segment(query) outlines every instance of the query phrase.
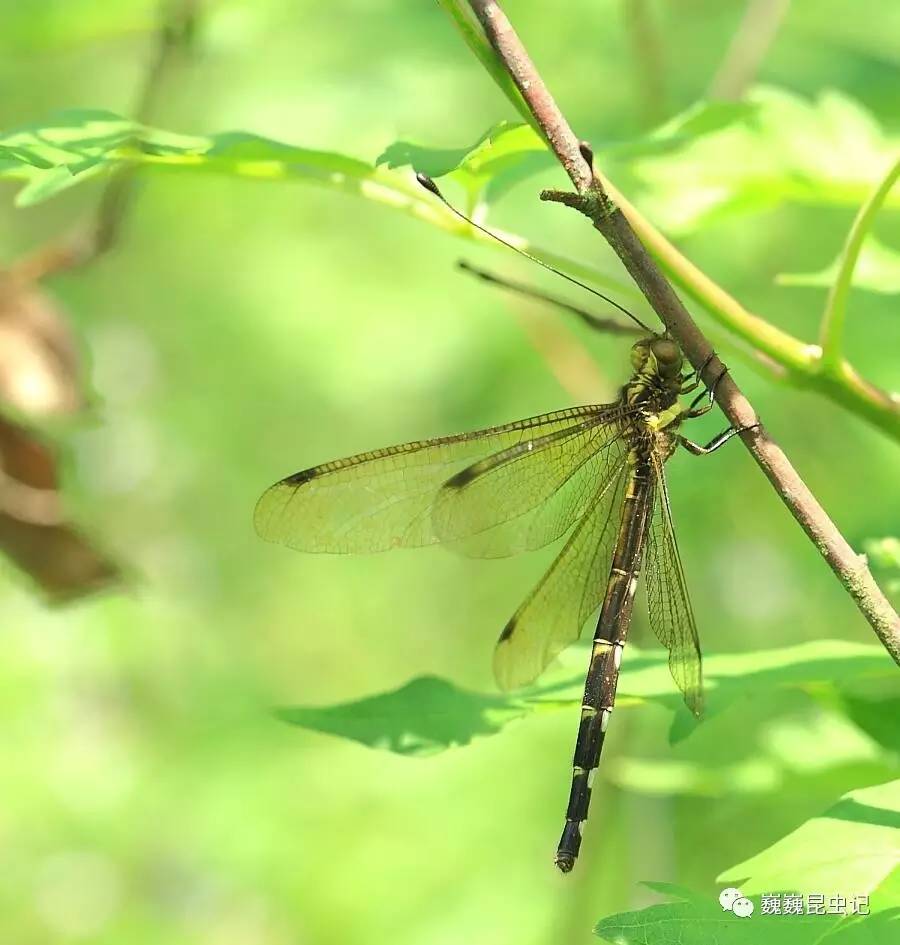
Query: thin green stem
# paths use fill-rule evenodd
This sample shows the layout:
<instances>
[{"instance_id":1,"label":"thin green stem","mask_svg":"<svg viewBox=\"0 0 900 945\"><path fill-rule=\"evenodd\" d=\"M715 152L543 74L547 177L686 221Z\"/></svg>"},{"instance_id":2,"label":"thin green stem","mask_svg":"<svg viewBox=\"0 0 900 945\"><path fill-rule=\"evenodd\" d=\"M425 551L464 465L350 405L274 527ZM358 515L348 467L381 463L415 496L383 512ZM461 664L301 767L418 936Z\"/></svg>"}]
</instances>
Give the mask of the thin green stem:
<instances>
[{"instance_id":1,"label":"thin green stem","mask_svg":"<svg viewBox=\"0 0 900 945\"><path fill-rule=\"evenodd\" d=\"M637 210L604 175L602 181L607 193L627 218L638 235L670 278L710 312L719 324L794 375L807 373L817 360L818 351L748 310L688 259L641 215Z\"/></svg>"},{"instance_id":2,"label":"thin green stem","mask_svg":"<svg viewBox=\"0 0 900 945\"><path fill-rule=\"evenodd\" d=\"M543 136L541 129L535 122L521 95L489 43L465 0L438 0L438 4L448 14L467 45L521 117Z\"/></svg>"},{"instance_id":3,"label":"thin green stem","mask_svg":"<svg viewBox=\"0 0 900 945\"><path fill-rule=\"evenodd\" d=\"M869 231L876 215L900 175L900 157L890 168L880 184L861 207L850 229L843 250L837 276L827 298L820 329L820 342L822 350L820 370L833 375L839 375L842 369L842 356L847 300L851 286L853 275L865 238Z\"/></svg>"}]
</instances>

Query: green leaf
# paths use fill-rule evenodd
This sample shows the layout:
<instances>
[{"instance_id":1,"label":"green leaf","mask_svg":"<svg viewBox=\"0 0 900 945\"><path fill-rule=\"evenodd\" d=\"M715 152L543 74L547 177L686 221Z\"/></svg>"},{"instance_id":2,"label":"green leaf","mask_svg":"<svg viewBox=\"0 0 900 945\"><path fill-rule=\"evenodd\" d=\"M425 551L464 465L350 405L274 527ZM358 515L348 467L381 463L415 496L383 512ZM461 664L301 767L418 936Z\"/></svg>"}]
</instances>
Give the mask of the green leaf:
<instances>
[{"instance_id":1,"label":"green leaf","mask_svg":"<svg viewBox=\"0 0 900 945\"><path fill-rule=\"evenodd\" d=\"M471 209L481 198L492 204L513 186L532 175L556 166L556 159L539 134L530 125L503 121L492 127L469 147L442 149L429 148L405 141L397 141L384 150L375 163L393 168L408 166L434 177L449 176L465 189ZM757 106L745 103L700 102L644 137L632 140L593 143L596 153L621 159L665 153L701 136L712 133L737 122L750 120Z\"/></svg>"},{"instance_id":2,"label":"green leaf","mask_svg":"<svg viewBox=\"0 0 900 945\"><path fill-rule=\"evenodd\" d=\"M471 742L473 738L496 733L513 721L539 711L564 708L575 709L581 704L584 668L575 675L565 667L578 655L580 667L584 665L585 648L573 648L562 661L563 667L548 674L548 682L506 694L475 693L433 677L419 678L398 689L359 700L326 707L298 707L283 709L279 714L288 722L322 732L337 735L368 745L408 754L421 754ZM854 679L874 679L896 672L893 663L880 647L833 641L820 641L784 649L734 655L715 655L706 660L707 713L719 713L743 697L759 699L764 691L779 687L806 688L842 684ZM667 654L662 651L638 651L631 647L623 664L616 704L621 707L650 701L676 710L676 737L685 737L695 726L668 674Z\"/></svg>"},{"instance_id":3,"label":"green leaf","mask_svg":"<svg viewBox=\"0 0 900 945\"><path fill-rule=\"evenodd\" d=\"M900 253L882 244L873 236L869 236L863 245L854 270L851 284L855 287L882 294L900 294ZM776 276L776 283L785 286L818 287L829 288L834 284L839 272L842 257L838 256L829 266L817 272L807 273L783 273Z\"/></svg>"},{"instance_id":4,"label":"green leaf","mask_svg":"<svg viewBox=\"0 0 900 945\"><path fill-rule=\"evenodd\" d=\"M79 184L93 176L100 174L104 170L102 162L98 161L91 167L84 168L76 174L67 167L63 166L53 168L47 171L31 175L24 187L18 192L15 202L18 207L27 207L41 202L63 191Z\"/></svg>"},{"instance_id":5,"label":"green leaf","mask_svg":"<svg viewBox=\"0 0 900 945\"><path fill-rule=\"evenodd\" d=\"M862 920L842 922L833 935L827 938L827 945L894 945L900 937L900 908L877 912ZM890 901L897 901L897 897L891 897Z\"/></svg>"},{"instance_id":6,"label":"green leaf","mask_svg":"<svg viewBox=\"0 0 900 945\"><path fill-rule=\"evenodd\" d=\"M181 135L144 126L108 112L83 110L62 113L43 123L15 129L0 137L0 156L5 162L0 175L29 180L30 202L49 196L70 183L67 175L81 180L89 174L124 166L149 166L157 168L178 168L230 174L236 176L272 179L301 178L345 189L358 189L378 179L371 165L342 155L297 147L243 132L228 132L207 137Z\"/></svg>"},{"instance_id":7,"label":"green leaf","mask_svg":"<svg viewBox=\"0 0 900 945\"><path fill-rule=\"evenodd\" d=\"M802 790L812 781L822 786L830 773L855 771L855 777L888 778L896 768L891 745L886 741L892 728L895 732L900 707L884 702L873 705L871 715L884 727L884 732L874 731L865 724L871 716L855 717L847 697L835 705L834 693L826 691L815 711L798 711L797 694L787 689L766 691L764 721L748 721L749 711L734 721L728 714L700 728L697 739L680 743L677 750L659 755L619 755L605 768L606 780L630 792L653 796L689 795L727 799ZM867 677L859 688L872 686L872 680ZM885 712L895 714L879 715L878 706ZM736 740L733 733L742 732L742 737Z\"/></svg>"},{"instance_id":8,"label":"green leaf","mask_svg":"<svg viewBox=\"0 0 900 945\"><path fill-rule=\"evenodd\" d=\"M190 153L202 150L206 140L149 129L109 112L94 110L74 110L61 113L42 123L26 125L5 133L0 139L0 158L42 170L64 167L74 174L93 166L99 160L122 160L127 152L126 145L131 141L138 147L145 146L148 152L169 150L173 153Z\"/></svg>"},{"instance_id":9,"label":"green leaf","mask_svg":"<svg viewBox=\"0 0 900 945\"><path fill-rule=\"evenodd\" d=\"M837 688L855 679L894 678L897 669L883 648L877 645L852 644L844 641L821 640L785 648L711 657L704 663L707 694L705 716L709 718L727 709L740 699L758 699L758 692L768 688L798 688L810 691L819 690L823 687ZM693 731L697 723L689 713L676 713L670 734L671 740L676 742Z\"/></svg>"},{"instance_id":10,"label":"green leaf","mask_svg":"<svg viewBox=\"0 0 900 945\"><path fill-rule=\"evenodd\" d=\"M843 699L843 707L850 720L882 747L900 755L900 696L877 699L845 695Z\"/></svg>"},{"instance_id":11,"label":"green leaf","mask_svg":"<svg viewBox=\"0 0 900 945\"><path fill-rule=\"evenodd\" d=\"M342 154L299 147L245 132L226 132L206 137L182 135L144 126L108 112L85 110L61 113L44 122L16 129L0 136L0 176L26 182L17 202L29 206L90 178L122 168L146 168L158 172L211 173L263 181L295 181L309 183L380 203L470 240L495 245L493 240L462 221L414 181L410 172L375 166ZM523 126L503 124L470 152L455 171L467 187L476 188L489 179L492 186L513 179L513 171L535 157L533 133ZM636 297L636 289L591 268L534 245L509 232L504 237L515 246L574 276L632 298Z\"/></svg>"},{"instance_id":12,"label":"green leaf","mask_svg":"<svg viewBox=\"0 0 900 945\"><path fill-rule=\"evenodd\" d=\"M760 945L816 945L821 942L832 945L891 945L900 930L900 909L887 910L862 918L851 918L838 915L763 915L760 895L746 896L755 904L752 916L740 917L722 909L715 895L703 896L670 884L644 883L648 887L672 898L675 902L658 904L639 910L615 914L604 918L595 927L594 934L613 945Z\"/></svg>"},{"instance_id":13,"label":"green leaf","mask_svg":"<svg viewBox=\"0 0 900 945\"><path fill-rule=\"evenodd\" d=\"M768 945L799 945L816 942L822 934L837 926L840 920L839 916L762 916L759 897L749 897L754 903L754 911L751 917L741 917L723 909L714 895L702 896L692 891L670 884L647 882L645 886L675 900L634 911L615 914L600 920L594 930L596 936L616 945L756 945L764 939Z\"/></svg>"},{"instance_id":14,"label":"green leaf","mask_svg":"<svg viewBox=\"0 0 900 945\"><path fill-rule=\"evenodd\" d=\"M822 206L859 207L883 178L886 170L895 161L899 140L888 135L861 104L837 91L825 91L814 102L777 88L758 88L751 93L748 100L757 109L749 120L735 123L691 141L675 152L635 161L632 169L648 188L640 203L647 214L671 232L692 232L725 215L774 208L785 202ZM885 207L900 207L900 192L888 197Z\"/></svg>"},{"instance_id":15,"label":"green leaf","mask_svg":"<svg viewBox=\"0 0 900 945\"><path fill-rule=\"evenodd\" d=\"M510 721L540 705L536 697L513 698L472 692L455 686L443 679L431 676L416 678L397 690L356 701L323 708L294 707L280 710L278 715L287 722L317 731L349 738L371 747L387 749L400 754L425 755L457 745L467 744L475 738L496 733Z\"/></svg>"},{"instance_id":16,"label":"green leaf","mask_svg":"<svg viewBox=\"0 0 900 945\"><path fill-rule=\"evenodd\" d=\"M717 894L703 895L666 883L644 883L647 887L675 901L608 916L597 923L595 934L615 945L756 945L764 940L768 945L802 945L823 942L833 945L887 945L900 935L900 910L895 905L900 866L900 780L850 793L818 817L811 819L761 853L729 869L717 878L719 886L734 886L755 905L751 916L738 916L720 907ZM803 896L804 914L764 914L762 898L788 893ZM844 897L843 909L830 914L806 914L809 894L823 895L826 905L832 896ZM853 915L853 899L868 895L869 916Z\"/></svg>"},{"instance_id":17,"label":"green leaf","mask_svg":"<svg viewBox=\"0 0 900 945\"><path fill-rule=\"evenodd\" d=\"M727 102L699 101L645 136L629 141L613 141L602 143L595 149L598 153L621 160L664 155L687 145L707 135L713 134L735 125L751 122L758 110L758 105L750 102Z\"/></svg>"},{"instance_id":18,"label":"green leaf","mask_svg":"<svg viewBox=\"0 0 900 945\"><path fill-rule=\"evenodd\" d=\"M399 140L388 146L376 160L376 167L385 164L391 168L407 166L436 178L442 177L462 167L476 175L498 154L507 154L525 151L546 151L546 146L531 128L521 123L503 121L490 128L471 145L459 148L439 149Z\"/></svg>"},{"instance_id":19,"label":"green leaf","mask_svg":"<svg viewBox=\"0 0 900 945\"><path fill-rule=\"evenodd\" d=\"M747 894L781 890L802 893L872 895L871 909L886 908L895 903L877 897L878 889L900 870L900 779L885 784L850 792L822 814L808 821L767 849L722 873L718 878L719 883L738 885Z\"/></svg>"},{"instance_id":20,"label":"green leaf","mask_svg":"<svg viewBox=\"0 0 900 945\"><path fill-rule=\"evenodd\" d=\"M469 209L473 207L483 195L492 203L511 185L534 173L555 166L555 159L540 136L528 125L503 121L491 128L470 147L454 149L434 149L403 141L394 142L377 158L376 165L385 164L392 168L408 166L434 177L449 177L466 190Z\"/></svg>"}]
</instances>

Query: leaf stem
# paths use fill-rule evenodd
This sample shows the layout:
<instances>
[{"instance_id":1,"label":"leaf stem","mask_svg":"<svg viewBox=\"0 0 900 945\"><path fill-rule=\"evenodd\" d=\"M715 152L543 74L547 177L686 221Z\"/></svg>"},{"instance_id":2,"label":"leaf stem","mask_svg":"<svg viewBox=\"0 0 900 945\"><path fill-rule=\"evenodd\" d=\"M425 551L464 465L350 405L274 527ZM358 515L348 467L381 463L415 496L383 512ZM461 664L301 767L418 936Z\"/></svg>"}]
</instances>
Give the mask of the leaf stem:
<instances>
[{"instance_id":1,"label":"leaf stem","mask_svg":"<svg viewBox=\"0 0 900 945\"><path fill-rule=\"evenodd\" d=\"M892 165L879 185L861 207L850 229L843 249L837 277L828 294L820 328L820 342L822 353L819 365L819 370L832 375L839 375L841 370L844 330L846 319L846 306L854 271L865 239L877 213L900 175L900 157Z\"/></svg>"}]
</instances>

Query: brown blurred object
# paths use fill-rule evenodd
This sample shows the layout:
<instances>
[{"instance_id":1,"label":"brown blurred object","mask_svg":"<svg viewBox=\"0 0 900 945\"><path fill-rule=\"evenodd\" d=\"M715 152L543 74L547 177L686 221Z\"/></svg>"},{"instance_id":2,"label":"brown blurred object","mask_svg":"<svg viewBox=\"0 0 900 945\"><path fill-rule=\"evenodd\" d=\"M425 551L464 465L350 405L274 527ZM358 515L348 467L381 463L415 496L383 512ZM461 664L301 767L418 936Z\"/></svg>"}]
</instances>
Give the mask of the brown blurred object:
<instances>
[{"instance_id":1,"label":"brown blurred object","mask_svg":"<svg viewBox=\"0 0 900 945\"><path fill-rule=\"evenodd\" d=\"M111 175L102 194L95 216L66 237L54 239L19 260L12 268L0 271L0 549L35 580L52 602L65 602L121 580L120 569L95 549L88 539L66 521L58 488L58 464L56 454L31 430L10 420L8 412L26 420L76 414L85 407L78 347L66 314L39 283L46 277L89 264L115 246L133 195L133 175L127 168ZM150 117L170 68L189 47L197 25L199 0L160 0L158 29L133 114L136 121L143 122Z\"/></svg>"},{"instance_id":2,"label":"brown blurred object","mask_svg":"<svg viewBox=\"0 0 900 945\"><path fill-rule=\"evenodd\" d=\"M78 373L78 353L76 344L62 311L49 295L32 282L25 282L15 274L0 272L0 408L10 407L26 416L52 416L73 414L85 405Z\"/></svg>"},{"instance_id":3,"label":"brown blurred object","mask_svg":"<svg viewBox=\"0 0 900 945\"><path fill-rule=\"evenodd\" d=\"M84 405L77 346L61 309L42 289L10 273L0 273L0 548L17 566L31 576L51 602L60 603L83 596L120 579L119 569L66 520L58 487L58 466L56 454L31 430L3 415L8 409L23 417L35 419L76 414Z\"/></svg>"}]
</instances>

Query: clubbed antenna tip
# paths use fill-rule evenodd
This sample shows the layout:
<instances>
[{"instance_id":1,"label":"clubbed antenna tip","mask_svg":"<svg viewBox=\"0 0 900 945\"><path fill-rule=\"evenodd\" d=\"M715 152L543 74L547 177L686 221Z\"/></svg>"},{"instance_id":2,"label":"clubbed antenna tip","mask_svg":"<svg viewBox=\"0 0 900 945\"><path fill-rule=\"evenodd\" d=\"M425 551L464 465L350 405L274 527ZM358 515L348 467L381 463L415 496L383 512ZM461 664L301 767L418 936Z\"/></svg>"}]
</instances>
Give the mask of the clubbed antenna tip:
<instances>
[{"instance_id":1,"label":"clubbed antenna tip","mask_svg":"<svg viewBox=\"0 0 900 945\"><path fill-rule=\"evenodd\" d=\"M443 200L443 197L433 179L421 172L416 172L415 176L417 181L422 187L441 199Z\"/></svg>"}]
</instances>

